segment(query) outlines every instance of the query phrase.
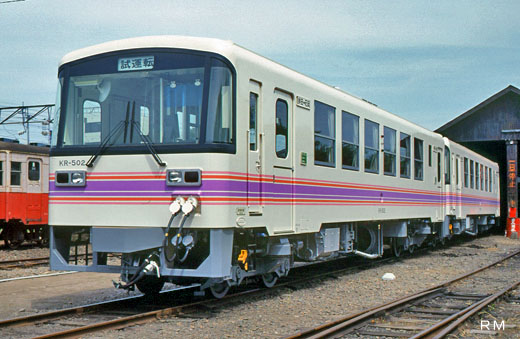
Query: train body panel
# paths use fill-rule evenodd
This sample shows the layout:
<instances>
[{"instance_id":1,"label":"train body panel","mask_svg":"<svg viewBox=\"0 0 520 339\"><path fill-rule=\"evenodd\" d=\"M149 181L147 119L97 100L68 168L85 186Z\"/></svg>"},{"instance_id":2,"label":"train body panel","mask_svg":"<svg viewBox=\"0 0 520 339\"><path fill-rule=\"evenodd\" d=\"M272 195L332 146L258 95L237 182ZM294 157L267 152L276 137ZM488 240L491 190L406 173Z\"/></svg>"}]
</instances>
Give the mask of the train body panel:
<instances>
[{"instance_id":1,"label":"train body panel","mask_svg":"<svg viewBox=\"0 0 520 339\"><path fill-rule=\"evenodd\" d=\"M156 263L161 274L178 283L203 282L203 288L239 283L247 276L285 275L295 260L312 261L340 254L358 254L370 257L380 256L387 244L396 249L410 249L425 242L441 240L463 232L475 234L490 227L499 216L498 166L464 147L342 91L314 80L226 41L178 37L148 37L103 44L71 53L62 60L59 76L62 92L60 103L62 116L57 118L52 151L50 182L51 265L57 269L126 272L122 279L130 285L134 283L128 272L138 272L146 260ZM68 259L74 233L86 233L86 239L75 244L91 243L96 256L93 265L71 265ZM105 253L124 252L121 267L106 265Z\"/></svg>"},{"instance_id":2,"label":"train body panel","mask_svg":"<svg viewBox=\"0 0 520 339\"><path fill-rule=\"evenodd\" d=\"M8 247L15 248L25 240L46 243L48 218L48 196L49 188L48 184L49 172L49 149L45 147L26 145L1 141L0 146L0 220L1 236Z\"/></svg>"}]
</instances>

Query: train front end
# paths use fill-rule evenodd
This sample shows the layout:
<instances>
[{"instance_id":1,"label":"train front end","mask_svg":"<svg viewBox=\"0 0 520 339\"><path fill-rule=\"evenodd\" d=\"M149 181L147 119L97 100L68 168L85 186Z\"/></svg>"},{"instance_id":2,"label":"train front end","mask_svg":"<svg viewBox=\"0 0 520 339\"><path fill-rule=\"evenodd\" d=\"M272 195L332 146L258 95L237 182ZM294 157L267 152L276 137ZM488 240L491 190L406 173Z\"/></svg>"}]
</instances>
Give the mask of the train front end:
<instances>
[{"instance_id":1,"label":"train front end","mask_svg":"<svg viewBox=\"0 0 520 339\"><path fill-rule=\"evenodd\" d=\"M59 94L52 143L50 167L50 189L51 269L63 270L122 273L118 287L132 289L135 285L144 292L156 292L166 280L184 284L199 283L218 291L226 288L224 283L232 274L233 228L236 224L232 193L241 190L230 178L237 166L236 143L236 75L232 63L216 51L227 49L215 41L195 42L180 38L141 38L105 44L71 53L64 58L59 69Z\"/></svg>"}]
</instances>

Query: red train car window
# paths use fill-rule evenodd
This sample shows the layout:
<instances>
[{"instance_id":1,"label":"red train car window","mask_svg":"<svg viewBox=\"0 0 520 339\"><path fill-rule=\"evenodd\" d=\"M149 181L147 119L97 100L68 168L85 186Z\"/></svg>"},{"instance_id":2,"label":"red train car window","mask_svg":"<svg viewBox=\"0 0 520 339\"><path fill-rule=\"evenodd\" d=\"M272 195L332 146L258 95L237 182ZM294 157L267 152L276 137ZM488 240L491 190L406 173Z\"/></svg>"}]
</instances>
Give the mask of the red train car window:
<instances>
[{"instance_id":1,"label":"red train car window","mask_svg":"<svg viewBox=\"0 0 520 339\"><path fill-rule=\"evenodd\" d=\"M40 163L35 161L29 161L28 164L28 174L29 180L34 181L39 181L40 179Z\"/></svg>"},{"instance_id":2,"label":"red train car window","mask_svg":"<svg viewBox=\"0 0 520 339\"><path fill-rule=\"evenodd\" d=\"M21 182L21 162L11 162L11 185L14 186L20 186Z\"/></svg>"}]
</instances>

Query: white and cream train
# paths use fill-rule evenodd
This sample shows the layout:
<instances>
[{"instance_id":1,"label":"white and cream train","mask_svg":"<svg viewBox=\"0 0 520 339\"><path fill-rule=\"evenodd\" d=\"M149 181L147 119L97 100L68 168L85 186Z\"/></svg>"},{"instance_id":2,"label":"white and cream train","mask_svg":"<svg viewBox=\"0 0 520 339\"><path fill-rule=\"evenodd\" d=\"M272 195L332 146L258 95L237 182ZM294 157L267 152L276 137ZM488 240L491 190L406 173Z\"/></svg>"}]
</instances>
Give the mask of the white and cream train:
<instances>
[{"instance_id":1,"label":"white and cream train","mask_svg":"<svg viewBox=\"0 0 520 339\"><path fill-rule=\"evenodd\" d=\"M62 59L59 69L59 92L50 161L50 185L51 265L53 269L98 272L121 272L120 288L137 288L146 293L158 292L165 280L185 285L196 284L219 297L248 277L256 276L270 287L297 262L308 262L355 254L376 259L387 248L397 254L424 244L441 242L455 234L482 232L495 224L499 214L498 165L466 148L351 95L310 78L225 40L171 36L156 36L110 42L72 52ZM92 262L72 262L72 249L82 245L93 252ZM121 263L113 266L106 260L109 253L121 253Z\"/></svg>"}]
</instances>

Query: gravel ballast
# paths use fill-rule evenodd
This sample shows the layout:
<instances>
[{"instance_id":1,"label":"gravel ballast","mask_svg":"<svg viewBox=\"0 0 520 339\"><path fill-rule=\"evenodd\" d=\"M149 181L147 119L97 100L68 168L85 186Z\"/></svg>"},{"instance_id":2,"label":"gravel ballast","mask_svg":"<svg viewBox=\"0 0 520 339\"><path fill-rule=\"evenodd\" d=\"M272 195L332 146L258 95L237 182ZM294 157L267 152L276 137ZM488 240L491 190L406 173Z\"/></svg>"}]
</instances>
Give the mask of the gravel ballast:
<instances>
[{"instance_id":1,"label":"gravel ballast","mask_svg":"<svg viewBox=\"0 0 520 339\"><path fill-rule=\"evenodd\" d=\"M455 243L448 247L433 250L396 261L379 265L365 269L354 269L348 273L337 275L298 285L297 288L284 288L272 291L269 295L254 297L245 297L242 302L201 310L194 314L162 319L145 325L131 327L116 331L109 331L90 335L89 338L169 338L173 337L196 338L275 338L284 337L321 324L439 284L494 261L520 248L520 241L510 239L497 235L493 235ZM79 283L75 288L77 292L67 290L67 306L86 304L98 300L95 289L84 294ZM28 304L41 305L40 299L46 298L45 310L62 309L64 305L58 291L51 291L55 297L40 295L33 301L29 300ZM14 276L32 275L38 270L49 271L48 267L20 269L0 272L0 274ZM518 266L511 265L511 269L501 269L500 273L504 275L503 280L512 280L519 279ZM48 249L29 248L15 254L20 257L41 256L40 250L48 254ZM122 296L120 291L104 288L98 291L104 300ZM486 278L474 280L473 288L477 291L487 291L489 287ZM6 260L14 251L0 250L0 260ZM381 277L386 273L395 274L395 280L384 281ZM28 307L23 313L41 312L43 309L32 309ZM108 279L105 275L99 274L99 280Z\"/></svg>"}]
</instances>

